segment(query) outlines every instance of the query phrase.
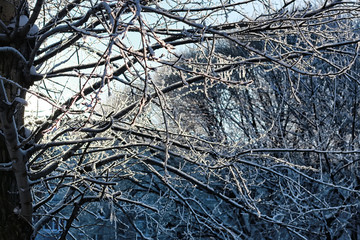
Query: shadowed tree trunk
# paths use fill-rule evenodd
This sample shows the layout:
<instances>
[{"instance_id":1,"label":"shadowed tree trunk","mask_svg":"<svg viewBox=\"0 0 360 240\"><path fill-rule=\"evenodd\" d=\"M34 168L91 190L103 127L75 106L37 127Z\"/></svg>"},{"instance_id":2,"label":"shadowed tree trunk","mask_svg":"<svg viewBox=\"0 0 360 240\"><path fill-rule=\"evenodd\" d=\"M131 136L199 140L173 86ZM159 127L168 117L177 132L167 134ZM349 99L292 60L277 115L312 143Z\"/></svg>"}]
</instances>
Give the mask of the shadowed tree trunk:
<instances>
[{"instance_id":1,"label":"shadowed tree trunk","mask_svg":"<svg viewBox=\"0 0 360 240\"><path fill-rule=\"evenodd\" d=\"M0 142L0 163L2 167L0 173L0 239L30 239L32 232L32 226L31 222L32 214L32 202L26 169L27 159L25 152L17 146L19 142L19 136L23 135L24 130L22 127L24 123L24 107L16 102L22 102L21 99L25 99L25 92L21 90L13 83L5 79L10 80L26 88L30 86L29 78L25 70L27 65L23 58L27 59L31 50L30 46L24 34L18 34L20 31L7 32L3 27L0 27L0 32L9 36L0 40L0 74L1 78L0 87L0 125L1 129ZM25 15L27 10L26 1L14 0L0 0L0 19L3 23L2 26L8 26L11 22L15 20L17 15Z\"/></svg>"}]
</instances>

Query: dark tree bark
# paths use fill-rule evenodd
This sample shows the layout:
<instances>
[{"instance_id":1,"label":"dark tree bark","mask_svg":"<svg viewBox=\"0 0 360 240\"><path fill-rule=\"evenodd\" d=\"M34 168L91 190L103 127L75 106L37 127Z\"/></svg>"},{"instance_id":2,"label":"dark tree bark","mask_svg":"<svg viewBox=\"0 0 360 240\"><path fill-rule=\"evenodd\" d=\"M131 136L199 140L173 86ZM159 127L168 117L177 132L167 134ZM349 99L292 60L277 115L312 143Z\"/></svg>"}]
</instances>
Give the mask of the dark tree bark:
<instances>
[{"instance_id":1,"label":"dark tree bark","mask_svg":"<svg viewBox=\"0 0 360 240\"><path fill-rule=\"evenodd\" d=\"M0 172L0 239L30 239L32 232L32 226L31 222L32 214L32 202L27 173L26 168L27 160L25 152L16 145L19 143L19 137L25 133L22 127L24 123L24 108L21 104L17 104L16 99L25 99L25 92L15 85L27 88L31 85L26 69L26 63L24 60L30 55L31 47L24 34L20 34L20 30L11 34L7 33L5 29L1 28L0 32L8 34L8 41L0 41L0 75L3 81L0 91L0 125L1 129L0 142L0 163L7 167L6 163L10 163L8 171L4 168ZM16 21L16 15L25 15L27 10L24 1L15 0L11 1L7 0L0 0L0 19L6 26L12 21Z\"/></svg>"}]
</instances>

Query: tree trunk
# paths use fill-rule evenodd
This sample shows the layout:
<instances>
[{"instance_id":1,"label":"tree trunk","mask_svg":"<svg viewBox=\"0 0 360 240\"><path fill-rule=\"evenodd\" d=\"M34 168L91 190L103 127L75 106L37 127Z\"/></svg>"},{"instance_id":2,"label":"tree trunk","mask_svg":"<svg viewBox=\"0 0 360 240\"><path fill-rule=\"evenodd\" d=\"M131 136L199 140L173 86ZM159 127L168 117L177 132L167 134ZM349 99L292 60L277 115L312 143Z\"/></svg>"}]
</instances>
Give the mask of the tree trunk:
<instances>
[{"instance_id":1,"label":"tree trunk","mask_svg":"<svg viewBox=\"0 0 360 240\"><path fill-rule=\"evenodd\" d=\"M31 49L25 37L16 36L16 34L7 40L0 42L0 108L0 165L1 163L0 173L0 240L5 239L17 239L15 240L30 239L32 232L32 202L26 167L27 159L25 152L18 148L19 136L23 134L24 130L22 127L24 123L24 107L19 105L11 104L16 97L25 99L25 93L15 85L18 84L25 88L29 87L29 80L24 71L25 65L15 50L19 52L27 59L30 53ZM21 0L0 0L0 20L7 26L13 18L14 20L17 13L24 15L25 7L20 5ZM0 26L0 34L5 32ZM6 79L13 81L15 84L8 81ZM17 11L20 7L23 11ZM10 51L6 48L10 46ZM6 163L9 163L9 169Z\"/></svg>"}]
</instances>

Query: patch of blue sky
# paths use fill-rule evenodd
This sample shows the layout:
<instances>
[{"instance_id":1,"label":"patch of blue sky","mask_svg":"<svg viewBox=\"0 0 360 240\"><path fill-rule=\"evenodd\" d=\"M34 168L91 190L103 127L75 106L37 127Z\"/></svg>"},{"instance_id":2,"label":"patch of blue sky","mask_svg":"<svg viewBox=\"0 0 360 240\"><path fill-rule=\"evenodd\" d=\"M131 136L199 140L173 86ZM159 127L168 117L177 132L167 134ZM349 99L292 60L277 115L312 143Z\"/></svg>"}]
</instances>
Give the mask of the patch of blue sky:
<instances>
[{"instance_id":1,"label":"patch of blue sky","mask_svg":"<svg viewBox=\"0 0 360 240\"><path fill-rule=\"evenodd\" d=\"M212 26L220 24L256 20L258 16L269 14L277 11L291 0L257 0L229 1L218 0L216 1L174 1L166 0L158 3L158 7L170 12L172 14L177 15L203 26ZM70 97L79 92L86 81L88 87L100 78L89 79L85 76L91 74L96 74L100 76L104 73L104 66L100 66L95 69L81 70L81 72L73 71L68 74L59 75L59 77L48 79L38 82L33 88L34 90L50 97L54 104L49 104L50 100L46 101L28 93L28 102L27 115L48 115ZM38 69L38 73L52 72L54 70L77 65L98 61L100 56L105 53L111 40L107 34L98 35L86 30L82 30L78 27L83 36L77 43L48 61ZM147 11L142 11L141 16L149 29L157 30L166 29L178 30L179 33L196 28L183 22L162 15ZM135 51L143 48L143 44L141 34L135 31L124 32L117 36L126 48L132 47ZM310 3L314 5L322 5L324 1L312 0L314 1L301 1L297 0L287 8L290 11L298 7L310 6ZM44 46L53 44L58 41L68 39L71 33L61 33L50 37ZM135 20L131 22L133 15L129 13L120 17L122 22L132 24L130 25L139 27L139 21ZM174 51L180 53L189 49L196 49L200 43L176 47ZM163 48L155 51L155 55L159 57L163 55L171 58L171 54ZM87 10L94 5L99 1L84 1L83 9ZM146 38L149 45L157 43L155 35ZM88 107L89 99L84 99L85 105L79 104L78 108L81 109ZM113 45L110 57L120 53ZM155 61L148 61L149 65L153 67L159 66L159 63ZM120 66L125 62L122 60L112 63ZM219 8L214 11L211 7L222 6L229 6L225 8ZM74 17L79 16L78 9L74 13ZM81 50L79 46L82 45L85 47ZM101 98L106 98L103 92ZM193 11L197 9L205 11ZM116 88L122 87L118 84ZM108 1L110 5L113 1ZM56 11L51 12L55 15ZM157 8L154 5L150 7Z\"/></svg>"}]
</instances>

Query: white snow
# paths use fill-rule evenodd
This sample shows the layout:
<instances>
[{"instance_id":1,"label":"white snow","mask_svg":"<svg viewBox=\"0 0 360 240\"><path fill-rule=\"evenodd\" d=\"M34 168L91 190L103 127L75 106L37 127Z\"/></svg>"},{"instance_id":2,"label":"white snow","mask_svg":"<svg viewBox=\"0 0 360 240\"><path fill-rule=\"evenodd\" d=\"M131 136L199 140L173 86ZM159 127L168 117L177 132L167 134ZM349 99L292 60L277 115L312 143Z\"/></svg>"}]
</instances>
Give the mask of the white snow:
<instances>
[{"instance_id":1,"label":"white snow","mask_svg":"<svg viewBox=\"0 0 360 240\"><path fill-rule=\"evenodd\" d=\"M24 134L25 138L29 138L27 137L31 136L32 132L29 128L24 127Z\"/></svg>"},{"instance_id":2,"label":"white snow","mask_svg":"<svg viewBox=\"0 0 360 240\"><path fill-rule=\"evenodd\" d=\"M31 66L30 71L30 75L37 75L37 72L35 67L33 66Z\"/></svg>"},{"instance_id":3,"label":"white snow","mask_svg":"<svg viewBox=\"0 0 360 240\"><path fill-rule=\"evenodd\" d=\"M8 29L13 30L15 27L15 23L10 23L7 27Z\"/></svg>"},{"instance_id":4,"label":"white snow","mask_svg":"<svg viewBox=\"0 0 360 240\"><path fill-rule=\"evenodd\" d=\"M28 104L26 100L20 97L15 97L13 101L16 102L20 103L22 105L27 106Z\"/></svg>"},{"instance_id":5,"label":"white snow","mask_svg":"<svg viewBox=\"0 0 360 240\"><path fill-rule=\"evenodd\" d=\"M21 15L19 18L19 27L21 27L25 26L29 19L28 18L26 15Z\"/></svg>"},{"instance_id":6,"label":"white snow","mask_svg":"<svg viewBox=\"0 0 360 240\"><path fill-rule=\"evenodd\" d=\"M37 25L33 25L30 29L28 33L28 35L32 35L32 36L37 34L39 31L39 27L38 29Z\"/></svg>"}]
</instances>

